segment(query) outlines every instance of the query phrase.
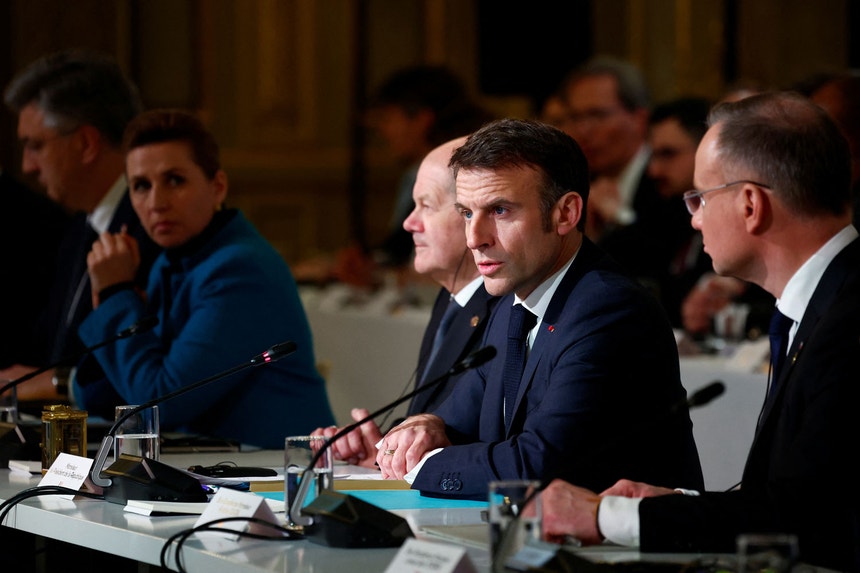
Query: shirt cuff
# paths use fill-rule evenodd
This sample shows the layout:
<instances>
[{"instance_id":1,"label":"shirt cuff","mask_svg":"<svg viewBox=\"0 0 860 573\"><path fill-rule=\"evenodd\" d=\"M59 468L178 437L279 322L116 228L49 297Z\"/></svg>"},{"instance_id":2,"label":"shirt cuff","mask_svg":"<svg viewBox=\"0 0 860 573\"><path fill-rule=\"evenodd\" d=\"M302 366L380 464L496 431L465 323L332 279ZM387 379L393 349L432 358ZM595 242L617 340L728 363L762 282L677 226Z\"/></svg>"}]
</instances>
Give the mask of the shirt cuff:
<instances>
[{"instance_id":1,"label":"shirt cuff","mask_svg":"<svg viewBox=\"0 0 860 573\"><path fill-rule=\"evenodd\" d=\"M674 491L687 496L699 496L700 492L696 490L693 490L681 488L674 488Z\"/></svg>"},{"instance_id":2,"label":"shirt cuff","mask_svg":"<svg viewBox=\"0 0 860 573\"><path fill-rule=\"evenodd\" d=\"M443 448L438 448L426 453L415 467L409 472L404 476L404 480L411 486L417 477L421 469L427 460L431 457L442 451Z\"/></svg>"},{"instance_id":3,"label":"shirt cuff","mask_svg":"<svg viewBox=\"0 0 860 573\"><path fill-rule=\"evenodd\" d=\"M597 520L600 532L608 540L622 546L638 547L640 543L640 529L638 507L642 498L632 498L620 496L604 496L599 504Z\"/></svg>"}]
</instances>

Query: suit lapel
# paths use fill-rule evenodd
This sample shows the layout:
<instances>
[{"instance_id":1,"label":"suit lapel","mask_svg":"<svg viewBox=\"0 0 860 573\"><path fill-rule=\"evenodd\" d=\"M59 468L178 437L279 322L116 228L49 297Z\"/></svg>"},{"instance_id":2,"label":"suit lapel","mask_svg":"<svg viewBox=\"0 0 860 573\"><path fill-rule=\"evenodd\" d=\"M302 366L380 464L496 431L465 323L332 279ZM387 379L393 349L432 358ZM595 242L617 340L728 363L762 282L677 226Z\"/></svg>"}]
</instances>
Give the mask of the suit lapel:
<instances>
[{"instance_id":1,"label":"suit lapel","mask_svg":"<svg viewBox=\"0 0 860 573\"><path fill-rule=\"evenodd\" d=\"M521 410L523 398L531 385L538 367L544 354L551 343L555 330L555 326L572 292L584 274L595 267L599 259L605 255L587 238L583 238L583 243L578 254L563 278L552 298L541 323L527 360L514 407L515 411L511 419L511 426L505 429L506 436L510 437L513 428L517 428L517 417L521 415Z\"/></svg>"},{"instance_id":2,"label":"suit lapel","mask_svg":"<svg viewBox=\"0 0 860 573\"><path fill-rule=\"evenodd\" d=\"M800 357L806 341L813 333L820 319L826 312L844 283L860 263L860 239L856 239L840 252L833 260L827 268L817 286L802 318L783 367L774 393L765 400L756 433L756 441L762 429L784 393L795 364Z\"/></svg>"},{"instance_id":3,"label":"suit lapel","mask_svg":"<svg viewBox=\"0 0 860 573\"><path fill-rule=\"evenodd\" d=\"M422 340L416 374L415 387L417 388L426 377L428 365L427 363L432 349L434 337L446 309L450 296L449 290L441 288L434 303L429 321Z\"/></svg>"},{"instance_id":4,"label":"suit lapel","mask_svg":"<svg viewBox=\"0 0 860 573\"><path fill-rule=\"evenodd\" d=\"M437 378L447 372L456 361L465 357L465 351L474 347L476 333L484 331L481 327L488 317L492 299L482 284L465 306L459 310L435 359L432 363L425 363L421 383L428 382ZM409 409L410 413L420 413L426 411L426 407L443 389L444 384L430 391L417 395ZM432 339L435 334L435 328L429 333L432 347ZM444 303L447 304L448 291L446 289ZM442 313L436 323L437 328ZM444 304L441 309L444 313Z\"/></svg>"}]
</instances>

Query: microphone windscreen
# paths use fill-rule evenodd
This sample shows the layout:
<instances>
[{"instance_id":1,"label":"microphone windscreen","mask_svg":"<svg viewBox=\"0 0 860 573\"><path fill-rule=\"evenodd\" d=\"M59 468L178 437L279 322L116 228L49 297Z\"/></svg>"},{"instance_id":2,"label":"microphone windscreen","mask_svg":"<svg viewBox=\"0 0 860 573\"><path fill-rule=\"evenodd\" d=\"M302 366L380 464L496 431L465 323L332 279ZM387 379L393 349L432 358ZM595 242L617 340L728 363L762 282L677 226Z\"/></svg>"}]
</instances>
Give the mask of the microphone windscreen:
<instances>
[{"instance_id":1,"label":"microphone windscreen","mask_svg":"<svg viewBox=\"0 0 860 573\"><path fill-rule=\"evenodd\" d=\"M496 356L496 349L492 346L487 346L474 351L458 363L453 366L449 372L451 375L458 374L469 369L477 367L487 362Z\"/></svg>"},{"instance_id":2,"label":"microphone windscreen","mask_svg":"<svg viewBox=\"0 0 860 573\"><path fill-rule=\"evenodd\" d=\"M725 384L721 381L714 381L697 391L689 398L688 403L689 407L697 407L707 404L725 392Z\"/></svg>"},{"instance_id":3,"label":"microphone windscreen","mask_svg":"<svg viewBox=\"0 0 860 573\"><path fill-rule=\"evenodd\" d=\"M287 341L273 346L266 351L252 359L250 363L257 365L276 361L291 354L296 351L297 347L296 343L292 341Z\"/></svg>"}]
</instances>

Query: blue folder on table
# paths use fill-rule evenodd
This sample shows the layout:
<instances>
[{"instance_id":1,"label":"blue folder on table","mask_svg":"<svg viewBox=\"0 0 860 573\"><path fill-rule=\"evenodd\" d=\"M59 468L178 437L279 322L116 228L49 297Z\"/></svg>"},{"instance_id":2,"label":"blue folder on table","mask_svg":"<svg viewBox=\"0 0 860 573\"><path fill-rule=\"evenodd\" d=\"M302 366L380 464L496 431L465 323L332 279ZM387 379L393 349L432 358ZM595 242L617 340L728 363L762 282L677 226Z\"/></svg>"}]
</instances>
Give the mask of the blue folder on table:
<instances>
[{"instance_id":1,"label":"blue folder on table","mask_svg":"<svg viewBox=\"0 0 860 573\"><path fill-rule=\"evenodd\" d=\"M422 496L418 490L371 490L337 490L341 493L347 494L386 510L404 510L450 508L486 508L488 503L484 501L439 498ZM283 501L284 497L284 492L260 492L257 494L267 498Z\"/></svg>"}]
</instances>

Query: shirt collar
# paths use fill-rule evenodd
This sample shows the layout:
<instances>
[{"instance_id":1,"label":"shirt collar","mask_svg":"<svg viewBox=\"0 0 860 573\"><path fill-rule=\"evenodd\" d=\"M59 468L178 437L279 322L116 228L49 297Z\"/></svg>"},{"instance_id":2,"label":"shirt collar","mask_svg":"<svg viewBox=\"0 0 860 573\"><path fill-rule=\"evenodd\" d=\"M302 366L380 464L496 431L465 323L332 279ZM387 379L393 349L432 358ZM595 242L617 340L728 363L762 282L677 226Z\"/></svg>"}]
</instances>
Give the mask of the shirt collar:
<instances>
[{"instance_id":1,"label":"shirt collar","mask_svg":"<svg viewBox=\"0 0 860 573\"><path fill-rule=\"evenodd\" d=\"M850 243L858 237L858 232L853 226L848 225L835 235L804 263L789 280L784 289L781 298L776 301L776 305L780 312L793 320L795 324L792 328L792 337L798 323L803 316L823 273L836 256L840 252Z\"/></svg>"},{"instance_id":2,"label":"shirt collar","mask_svg":"<svg viewBox=\"0 0 860 573\"><path fill-rule=\"evenodd\" d=\"M87 217L90 226L99 234L109 231L110 224L127 187L124 175L120 175L116 181L104 196L94 210Z\"/></svg>"},{"instance_id":3,"label":"shirt collar","mask_svg":"<svg viewBox=\"0 0 860 573\"><path fill-rule=\"evenodd\" d=\"M483 276L479 276L466 285L457 293L452 295L452 297L460 307L465 307L471 299L474 294L483 283Z\"/></svg>"},{"instance_id":4,"label":"shirt collar","mask_svg":"<svg viewBox=\"0 0 860 573\"><path fill-rule=\"evenodd\" d=\"M618 180L618 192L623 206L628 207L632 206L633 201L638 184L647 166L650 154L650 148L646 145L642 145L621 173Z\"/></svg>"},{"instance_id":5,"label":"shirt collar","mask_svg":"<svg viewBox=\"0 0 860 573\"><path fill-rule=\"evenodd\" d=\"M552 299L564 276L579 252L579 248L565 265L542 283L522 301L515 293L513 304L521 304L528 310L534 314L537 318L535 326L529 334L529 347L533 344L538 328L542 322L550 302Z\"/></svg>"}]
</instances>

